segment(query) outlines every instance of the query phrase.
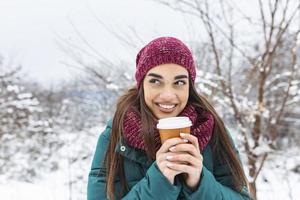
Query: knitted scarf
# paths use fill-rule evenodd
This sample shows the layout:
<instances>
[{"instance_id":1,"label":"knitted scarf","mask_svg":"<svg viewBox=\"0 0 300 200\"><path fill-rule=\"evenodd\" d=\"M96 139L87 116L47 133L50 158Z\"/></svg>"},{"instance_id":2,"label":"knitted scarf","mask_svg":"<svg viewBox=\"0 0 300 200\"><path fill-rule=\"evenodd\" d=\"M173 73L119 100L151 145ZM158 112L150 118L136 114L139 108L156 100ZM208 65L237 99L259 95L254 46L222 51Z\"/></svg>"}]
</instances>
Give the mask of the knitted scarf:
<instances>
[{"instance_id":1,"label":"knitted scarf","mask_svg":"<svg viewBox=\"0 0 300 200\"><path fill-rule=\"evenodd\" d=\"M187 105L183 111L178 115L181 116L189 117L193 124L191 128L191 134L197 137L199 145L200 150L202 151L208 143L212 135L214 126L214 120L213 115L208 112L201 110L197 109L191 105ZM145 146L143 138L141 134L142 125L140 115L135 109L131 107L125 113L123 126L124 138L128 145L135 148L140 149L145 151ZM157 121L154 124L154 133L153 138L154 136L156 150L160 149L161 143L159 133L156 127Z\"/></svg>"}]
</instances>

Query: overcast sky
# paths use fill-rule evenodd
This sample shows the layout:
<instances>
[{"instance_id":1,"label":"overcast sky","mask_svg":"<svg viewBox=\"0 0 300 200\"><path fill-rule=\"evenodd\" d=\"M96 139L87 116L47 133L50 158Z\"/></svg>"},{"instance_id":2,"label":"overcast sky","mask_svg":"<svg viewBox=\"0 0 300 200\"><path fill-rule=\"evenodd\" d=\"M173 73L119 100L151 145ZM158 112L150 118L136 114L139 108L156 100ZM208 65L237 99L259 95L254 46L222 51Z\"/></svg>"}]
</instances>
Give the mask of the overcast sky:
<instances>
[{"instance_id":1,"label":"overcast sky","mask_svg":"<svg viewBox=\"0 0 300 200\"><path fill-rule=\"evenodd\" d=\"M0 54L3 55L6 61L11 60L16 64L21 64L29 77L43 83L65 79L71 76L74 70L62 64L70 59L61 51L56 42L60 36L75 43L79 38L71 24L71 21L82 34L99 52L112 58L115 54L126 59L135 59L134 54L129 54L118 47L118 41L101 26L91 12L92 11L106 24L113 27L117 31L129 30L129 26L134 27L145 42L147 42L155 37L162 35L171 35L186 39L192 35L186 28L185 22L181 15L165 7L148 0L0 0Z\"/></svg>"},{"instance_id":2,"label":"overcast sky","mask_svg":"<svg viewBox=\"0 0 300 200\"><path fill-rule=\"evenodd\" d=\"M98 52L113 61L116 57L130 61L134 64L135 56L139 48L147 42L158 36L174 36L186 41L204 39L199 37L203 37L205 31L199 22L189 16L185 16L168 8L150 0L0 0L0 55L4 56L7 62L11 60L16 65L21 64L28 77L42 83L49 83L56 81L67 79L77 71L62 63L70 63L71 59L58 47L57 42L60 38L77 45L85 49L87 48L79 38L73 26L75 26L78 31ZM113 29L114 31L123 35L127 33L131 34L129 27L133 27L143 41L136 39L137 48L135 52L129 51L122 46L118 40L101 25L97 22L97 18ZM257 1L239 0L230 0L238 10L242 10L245 15L252 17L254 16L259 18L259 9L257 9ZM241 37L249 37L250 39L254 37L253 28L243 24L243 20L237 15L236 20L238 27L236 30L245 32ZM247 30L253 32L247 34Z\"/></svg>"}]
</instances>

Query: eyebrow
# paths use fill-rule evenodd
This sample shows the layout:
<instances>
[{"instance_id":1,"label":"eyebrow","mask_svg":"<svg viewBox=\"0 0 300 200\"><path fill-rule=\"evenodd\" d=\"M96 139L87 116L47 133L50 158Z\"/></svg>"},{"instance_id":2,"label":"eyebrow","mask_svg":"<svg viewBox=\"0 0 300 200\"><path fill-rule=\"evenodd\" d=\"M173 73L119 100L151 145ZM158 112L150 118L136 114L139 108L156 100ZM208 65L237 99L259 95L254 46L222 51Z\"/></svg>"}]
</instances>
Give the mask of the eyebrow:
<instances>
[{"instance_id":1,"label":"eyebrow","mask_svg":"<svg viewBox=\"0 0 300 200\"><path fill-rule=\"evenodd\" d=\"M163 79L163 77L161 75L153 73L149 73L148 76L151 76L156 78ZM174 77L175 80L180 79L188 78L188 76L186 75L178 75Z\"/></svg>"},{"instance_id":2,"label":"eyebrow","mask_svg":"<svg viewBox=\"0 0 300 200\"><path fill-rule=\"evenodd\" d=\"M149 73L148 76L150 76L161 79L163 78L161 75L153 73Z\"/></svg>"},{"instance_id":3,"label":"eyebrow","mask_svg":"<svg viewBox=\"0 0 300 200\"><path fill-rule=\"evenodd\" d=\"M186 78L187 79L188 78L187 75L178 75L177 77L176 75L174 79L176 80L178 79L182 79Z\"/></svg>"}]
</instances>

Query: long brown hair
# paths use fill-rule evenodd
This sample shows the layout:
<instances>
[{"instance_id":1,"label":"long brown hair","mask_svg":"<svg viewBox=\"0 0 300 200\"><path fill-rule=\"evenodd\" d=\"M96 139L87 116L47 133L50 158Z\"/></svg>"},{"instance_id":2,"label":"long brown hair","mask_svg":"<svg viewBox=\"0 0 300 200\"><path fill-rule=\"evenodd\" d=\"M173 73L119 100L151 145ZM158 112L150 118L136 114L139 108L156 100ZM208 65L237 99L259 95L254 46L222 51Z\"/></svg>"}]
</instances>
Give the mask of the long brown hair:
<instances>
[{"instance_id":1,"label":"long brown hair","mask_svg":"<svg viewBox=\"0 0 300 200\"><path fill-rule=\"evenodd\" d=\"M122 136L123 132L123 121L125 113L129 107L135 108L140 114L142 124L143 124L141 132L143 137L147 156L149 160L155 160L155 142L153 137L150 136L154 134L154 125L155 117L146 105L144 98L143 84L140 85L142 86L138 89L134 87L130 89L123 95L118 100L115 114L113 119L110 139L104 162L107 170L106 177L106 188L107 196L112 200L115 198L114 193L115 193L114 182L115 178L119 176L121 182L122 190L118 196L124 195L128 189L125 178L123 158L119 154L115 152L115 148ZM212 105L207 100L205 97L197 93L194 84L190 81L189 98L188 102L196 107L209 112L213 115L215 122L213 135L211 139L212 149L214 158L219 159L228 165L233 177L234 190L241 191L243 186L247 186L247 180L240 162L232 146L231 141L227 133L223 122L216 112Z\"/></svg>"}]
</instances>

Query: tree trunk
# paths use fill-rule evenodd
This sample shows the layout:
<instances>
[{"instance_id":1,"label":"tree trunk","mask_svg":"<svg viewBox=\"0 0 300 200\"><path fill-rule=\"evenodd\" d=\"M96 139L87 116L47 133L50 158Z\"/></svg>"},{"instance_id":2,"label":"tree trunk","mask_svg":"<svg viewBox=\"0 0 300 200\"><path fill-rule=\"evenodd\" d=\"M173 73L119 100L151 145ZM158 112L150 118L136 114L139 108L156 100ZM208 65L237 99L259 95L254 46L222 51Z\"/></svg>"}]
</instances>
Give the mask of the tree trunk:
<instances>
[{"instance_id":1,"label":"tree trunk","mask_svg":"<svg viewBox=\"0 0 300 200\"><path fill-rule=\"evenodd\" d=\"M251 196L251 199L256 200L257 199L256 190L256 182L250 182L249 184L249 188Z\"/></svg>"},{"instance_id":2,"label":"tree trunk","mask_svg":"<svg viewBox=\"0 0 300 200\"><path fill-rule=\"evenodd\" d=\"M251 154L249 155L248 156L249 172L249 177L250 175L251 179L249 182L249 186L250 194L253 199L254 200L258 199L257 198L256 193L256 182L255 178L257 169L256 168L256 164L255 166L257 159L256 155L252 154Z\"/></svg>"}]
</instances>

